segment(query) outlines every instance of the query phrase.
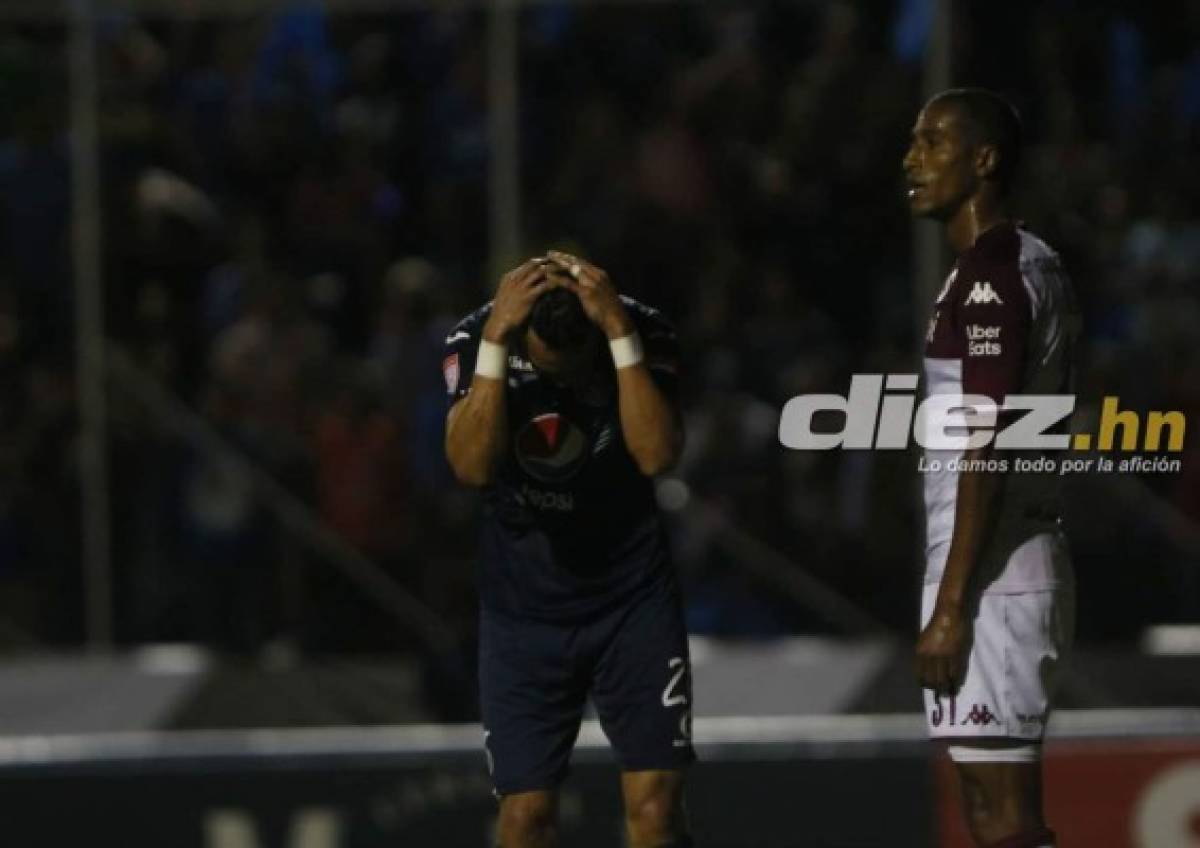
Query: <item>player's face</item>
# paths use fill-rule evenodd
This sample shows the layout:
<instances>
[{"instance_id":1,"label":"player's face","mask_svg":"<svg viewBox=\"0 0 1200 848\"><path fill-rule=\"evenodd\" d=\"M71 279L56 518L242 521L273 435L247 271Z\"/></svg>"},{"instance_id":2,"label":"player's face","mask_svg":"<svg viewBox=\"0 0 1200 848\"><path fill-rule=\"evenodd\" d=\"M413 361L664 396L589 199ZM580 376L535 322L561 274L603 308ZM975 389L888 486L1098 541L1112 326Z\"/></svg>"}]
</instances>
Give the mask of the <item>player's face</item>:
<instances>
[{"instance_id":1,"label":"player's face","mask_svg":"<svg viewBox=\"0 0 1200 848\"><path fill-rule=\"evenodd\" d=\"M919 114L912 131L912 141L902 163L907 182L907 198L912 215L943 220L950 219L978 188L979 184L975 166L976 152L957 108L945 102L935 102L926 106Z\"/></svg>"},{"instance_id":2,"label":"player's face","mask_svg":"<svg viewBox=\"0 0 1200 848\"><path fill-rule=\"evenodd\" d=\"M597 349L597 336L593 334L577 347L569 350L556 350L548 346L531 327L526 333L525 340L526 350L532 363L539 373L555 382L569 386L579 386L586 382L591 375L595 364Z\"/></svg>"}]
</instances>

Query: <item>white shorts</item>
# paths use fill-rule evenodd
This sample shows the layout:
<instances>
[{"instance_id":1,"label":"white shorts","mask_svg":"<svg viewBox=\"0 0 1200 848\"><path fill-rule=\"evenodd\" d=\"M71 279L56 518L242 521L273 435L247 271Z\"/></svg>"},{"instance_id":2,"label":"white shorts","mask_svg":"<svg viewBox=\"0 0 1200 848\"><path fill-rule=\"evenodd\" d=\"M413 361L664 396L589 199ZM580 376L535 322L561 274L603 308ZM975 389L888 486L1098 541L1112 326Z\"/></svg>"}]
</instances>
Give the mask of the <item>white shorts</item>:
<instances>
[{"instance_id":1,"label":"white shorts","mask_svg":"<svg viewBox=\"0 0 1200 848\"><path fill-rule=\"evenodd\" d=\"M962 685L953 696L936 696L931 689L923 688L927 728L935 739L1006 739L1036 743L1043 737L1060 668L1071 643L1074 627L1074 588L1069 582L1055 589L1014 594L982 594L973 624L974 636ZM922 629L928 621L937 596L938 584L924 586L921 614Z\"/></svg>"}]
</instances>

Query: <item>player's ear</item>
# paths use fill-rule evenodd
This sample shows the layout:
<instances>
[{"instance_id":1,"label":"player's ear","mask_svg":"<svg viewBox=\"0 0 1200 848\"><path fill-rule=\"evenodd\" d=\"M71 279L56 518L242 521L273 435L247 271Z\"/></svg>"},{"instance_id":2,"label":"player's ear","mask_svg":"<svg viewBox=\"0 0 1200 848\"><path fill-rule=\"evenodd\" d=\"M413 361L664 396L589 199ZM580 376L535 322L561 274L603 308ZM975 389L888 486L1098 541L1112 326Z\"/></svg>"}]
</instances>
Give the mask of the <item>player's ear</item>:
<instances>
[{"instance_id":1,"label":"player's ear","mask_svg":"<svg viewBox=\"0 0 1200 848\"><path fill-rule=\"evenodd\" d=\"M975 169L978 176L985 179L996 176L999 172L1000 166L1000 153L998 147L992 144L981 144L976 148L975 157Z\"/></svg>"}]
</instances>

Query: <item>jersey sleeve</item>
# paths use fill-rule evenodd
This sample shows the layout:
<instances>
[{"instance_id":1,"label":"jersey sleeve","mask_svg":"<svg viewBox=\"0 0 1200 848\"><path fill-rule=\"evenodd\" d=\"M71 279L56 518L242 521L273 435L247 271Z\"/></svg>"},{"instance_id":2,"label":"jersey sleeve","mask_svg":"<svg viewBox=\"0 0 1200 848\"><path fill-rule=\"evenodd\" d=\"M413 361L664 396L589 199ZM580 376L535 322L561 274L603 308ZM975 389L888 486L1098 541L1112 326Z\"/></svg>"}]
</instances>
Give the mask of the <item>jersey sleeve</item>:
<instances>
[{"instance_id":1,"label":"jersey sleeve","mask_svg":"<svg viewBox=\"0 0 1200 848\"><path fill-rule=\"evenodd\" d=\"M960 271L959 301L955 309L962 348L962 384L964 394L985 395L1000 405L1007 395L1020 393L1023 383L1032 317L1030 298L1016 263L977 263L967 263Z\"/></svg>"},{"instance_id":2,"label":"jersey sleeve","mask_svg":"<svg viewBox=\"0 0 1200 848\"><path fill-rule=\"evenodd\" d=\"M678 335L673 325L658 311L636 303L635 319L643 344L646 366L655 382L666 395L673 400L677 397L680 368L680 356Z\"/></svg>"},{"instance_id":3,"label":"jersey sleeve","mask_svg":"<svg viewBox=\"0 0 1200 848\"><path fill-rule=\"evenodd\" d=\"M442 363L442 370L447 392L449 407L468 394L475 370L482 324L477 314L472 314L456 325L446 337Z\"/></svg>"}]
</instances>

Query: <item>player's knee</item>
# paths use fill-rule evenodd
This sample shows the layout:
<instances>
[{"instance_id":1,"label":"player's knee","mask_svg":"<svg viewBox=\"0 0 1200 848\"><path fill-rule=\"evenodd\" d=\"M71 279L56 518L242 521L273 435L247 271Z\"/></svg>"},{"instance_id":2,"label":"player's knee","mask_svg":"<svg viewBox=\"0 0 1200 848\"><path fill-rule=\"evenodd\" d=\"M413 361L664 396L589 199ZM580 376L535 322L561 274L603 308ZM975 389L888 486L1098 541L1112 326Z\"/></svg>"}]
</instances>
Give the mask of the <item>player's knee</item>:
<instances>
[{"instance_id":1,"label":"player's knee","mask_svg":"<svg viewBox=\"0 0 1200 848\"><path fill-rule=\"evenodd\" d=\"M1016 834L1031 831L1038 826L1036 811L1027 808L1024 795L1013 784L990 780L969 772L964 772L962 779L966 816L969 828L977 844L983 846L990 846Z\"/></svg>"},{"instance_id":2,"label":"player's knee","mask_svg":"<svg viewBox=\"0 0 1200 848\"><path fill-rule=\"evenodd\" d=\"M529 844L541 845L553 838L556 827L556 812L553 797L548 793L537 792L519 794L505 797L501 803L499 827L500 848L518 848Z\"/></svg>"},{"instance_id":3,"label":"player's knee","mask_svg":"<svg viewBox=\"0 0 1200 848\"><path fill-rule=\"evenodd\" d=\"M646 792L627 805L626 818L632 846L639 848L647 848L674 845L676 839L682 835L682 812L679 801L675 793L663 790Z\"/></svg>"}]
</instances>

